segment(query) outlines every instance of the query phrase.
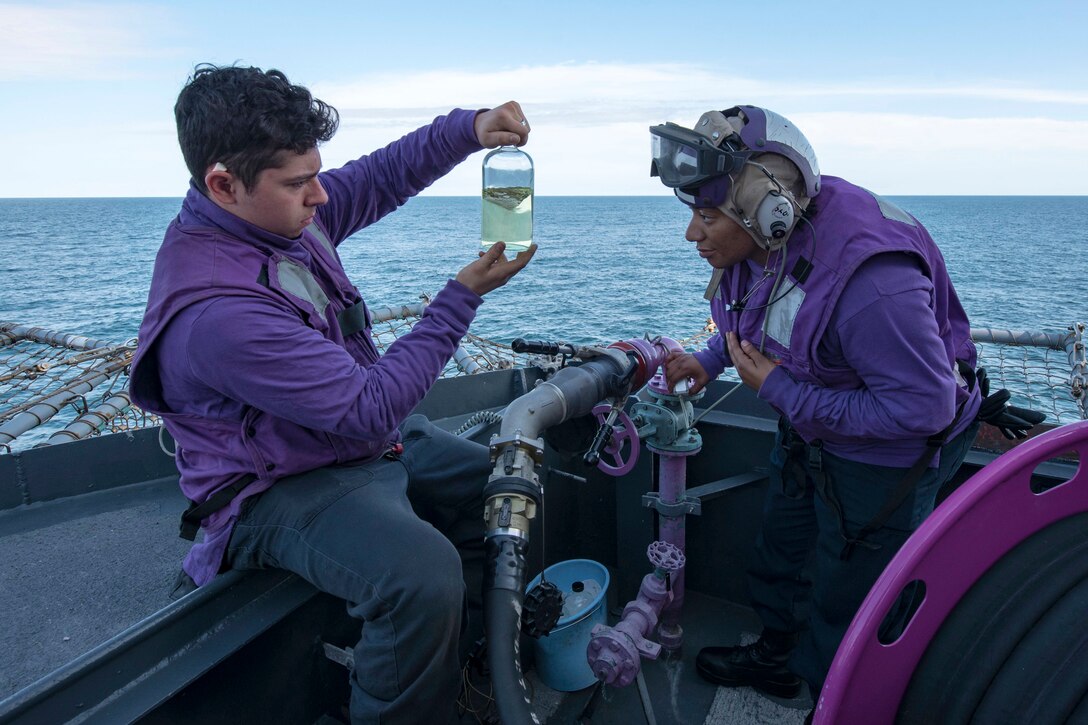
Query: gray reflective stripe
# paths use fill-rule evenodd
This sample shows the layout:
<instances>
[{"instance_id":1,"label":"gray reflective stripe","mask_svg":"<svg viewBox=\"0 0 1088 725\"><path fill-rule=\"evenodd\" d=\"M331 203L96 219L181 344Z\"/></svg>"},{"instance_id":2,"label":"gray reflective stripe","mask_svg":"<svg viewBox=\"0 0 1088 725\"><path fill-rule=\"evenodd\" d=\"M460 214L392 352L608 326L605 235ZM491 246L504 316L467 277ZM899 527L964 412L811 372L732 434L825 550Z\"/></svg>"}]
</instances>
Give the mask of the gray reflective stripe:
<instances>
[{"instance_id":1,"label":"gray reflective stripe","mask_svg":"<svg viewBox=\"0 0 1088 725\"><path fill-rule=\"evenodd\" d=\"M917 222L909 214L893 203L866 189L867 192L875 199L882 214L885 218L905 223L911 226L917 226Z\"/></svg>"},{"instance_id":2,"label":"gray reflective stripe","mask_svg":"<svg viewBox=\"0 0 1088 725\"><path fill-rule=\"evenodd\" d=\"M715 269L704 293L704 299L709 301L716 298L721 300L721 293L720 284L724 273L724 269Z\"/></svg>"},{"instance_id":3,"label":"gray reflective stripe","mask_svg":"<svg viewBox=\"0 0 1088 725\"><path fill-rule=\"evenodd\" d=\"M335 247L331 241L319 227L315 223L311 223L307 228L310 233L321 242L329 253L331 257L336 258Z\"/></svg>"},{"instance_id":4,"label":"gray reflective stripe","mask_svg":"<svg viewBox=\"0 0 1088 725\"><path fill-rule=\"evenodd\" d=\"M365 303L360 299L357 303L337 313L337 319L343 338L357 333L368 327L370 323ZM307 228L316 239L324 245L332 258L336 259L335 247L327 236L315 223L311 223Z\"/></svg>"},{"instance_id":5,"label":"gray reflective stripe","mask_svg":"<svg viewBox=\"0 0 1088 725\"><path fill-rule=\"evenodd\" d=\"M280 260L277 265L277 274L281 288L296 297L310 303L319 314L323 314L330 301L312 273L308 270L288 260ZM360 299L357 303L337 313L337 322L344 338L362 331L368 327L370 323L368 311L364 302ZM263 268L257 282L269 287L269 281L266 269Z\"/></svg>"},{"instance_id":6,"label":"gray reflective stripe","mask_svg":"<svg viewBox=\"0 0 1088 725\"><path fill-rule=\"evenodd\" d=\"M307 270L296 263L286 259L282 259L277 262L277 276L282 289L300 299L310 302L319 314L323 313L329 303L329 299L312 274Z\"/></svg>"},{"instance_id":7,"label":"gray reflective stripe","mask_svg":"<svg viewBox=\"0 0 1088 725\"><path fill-rule=\"evenodd\" d=\"M323 314L330 301L328 297L312 273L307 269L289 259L282 259L277 262L277 275L281 289L300 299L310 303L319 314ZM361 299L353 305L337 313L336 317L341 333L344 338L362 331L369 326L369 315L365 304ZM332 258L336 258L335 248L330 240L318 226L313 223L306 228L327 250ZM263 267L257 281L262 285L269 286L268 273Z\"/></svg>"},{"instance_id":8,"label":"gray reflective stripe","mask_svg":"<svg viewBox=\"0 0 1088 725\"><path fill-rule=\"evenodd\" d=\"M794 325L799 311L805 299L805 291L798 286L793 286L785 296L778 299L768 307L764 323L767 334L785 348L790 349Z\"/></svg>"}]
</instances>

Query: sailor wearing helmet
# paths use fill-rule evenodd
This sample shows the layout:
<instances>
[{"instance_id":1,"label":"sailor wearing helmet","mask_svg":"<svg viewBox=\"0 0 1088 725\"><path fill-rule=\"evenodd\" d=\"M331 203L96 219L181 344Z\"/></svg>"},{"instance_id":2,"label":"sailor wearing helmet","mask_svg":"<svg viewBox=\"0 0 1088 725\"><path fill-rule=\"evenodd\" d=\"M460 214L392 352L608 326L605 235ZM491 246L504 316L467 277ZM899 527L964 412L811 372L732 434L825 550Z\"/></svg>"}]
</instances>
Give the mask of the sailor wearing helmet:
<instances>
[{"instance_id":1,"label":"sailor wearing helmet","mask_svg":"<svg viewBox=\"0 0 1088 725\"><path fill-rule=\"evenodd\" d=\"M651 170L692 212L685 236L714 270L707 294L718 331L701 352L672 354L665 367L670 385L691 377L695 393L729 366L781 415L762 521L748 577L752 603L764 626L759 640L751 645L705 647L696 659L702 677L725 686L749 686L780 697L795 697L805 680L815 702L842 636L870 587L909 535L932 510L937 493L958 469L976 434L980 392L971 383L976 360L968 322L937 246L921 223L894 204L841 178L821 175L814 151L802 133L783 116L751 105L704 113L692 130L669 123L652 127L653 159Z\"/></svg>"}]
</instances>

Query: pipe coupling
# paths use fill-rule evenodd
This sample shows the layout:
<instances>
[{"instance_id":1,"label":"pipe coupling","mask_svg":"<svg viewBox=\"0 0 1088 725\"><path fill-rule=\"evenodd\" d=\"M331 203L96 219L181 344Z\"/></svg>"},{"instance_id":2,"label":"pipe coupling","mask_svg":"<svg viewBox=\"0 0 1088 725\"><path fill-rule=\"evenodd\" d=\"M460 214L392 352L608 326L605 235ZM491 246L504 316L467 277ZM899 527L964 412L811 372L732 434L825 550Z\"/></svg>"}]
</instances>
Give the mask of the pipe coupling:
<instances>
[{"instance_id":1,"label":"pipe coupling","mask_svg":"<svg viewBox=\"0 0 1088 725\"><path fill-rule=\"evenodd\" d=\"M544 438L532 438L523 436L521 431L517 430L511 435L504 436L494 435L489 444L489 457L495 467L492 476L496 477L500 476L507 477L514 476L532 480L536 478L535 470L544 461Z\"/></svg>"},{"instance_id":2,"label":"pipe coupling","mask_svg":"<svg viewBox=\"0 0 1088 725\"><path fill-rule=\"evenodd\" d=\"M514 493L504 493L492 497L487 500L485 507L484 515L488 537L499 535L512 535L524 538L528 537L530 521L536 516L537 504L533 499L527 496Z\"/></svg>"}]
</instances>

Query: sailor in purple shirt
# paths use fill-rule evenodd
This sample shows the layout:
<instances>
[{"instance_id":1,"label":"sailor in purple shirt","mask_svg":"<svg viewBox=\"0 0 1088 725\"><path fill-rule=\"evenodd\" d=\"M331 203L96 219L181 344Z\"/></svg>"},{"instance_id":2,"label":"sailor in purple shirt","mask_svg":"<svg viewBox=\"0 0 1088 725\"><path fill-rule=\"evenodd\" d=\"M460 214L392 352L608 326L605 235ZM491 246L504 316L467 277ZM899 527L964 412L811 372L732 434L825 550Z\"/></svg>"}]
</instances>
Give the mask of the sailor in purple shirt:
<instances>
[{"instance_id":1,"label":"sailor in purple shirt","mask_svg":"<svg viewBox=\"0 0 1088 725\"><path fill-rule=\"evenodd\" d=\"M184 562L180 590L205 584L224 569L286 568L348 603L348 613L364 622L351 677L353 723L439 722L453 717L460 678L458 659L467 601L479 604L479 585L483 559L482 489L490 469L486 447L450 435L411 413L447 364L487 293L505 284L529 262L536 247L507 260L501 243L465 266L435 297L417 324L380 357L371 338L369 311L340 262L336 247L349 236L391 212L480 148L525 144L529 125L516 101L485 111L454 110L399 140L337 169L322 172L319 144L332 138L339 122L336 111L275 70L201 65L189 80L175 105L179 141L192 178L189 191L159 250L130 379L134 401L160 416L176 443L180 486L192 505L183 520L183 537L204 531Z\"/></svg>"},{"instance_id":2,"label":"sailor in purple shirt","mask_svg":"<svg viewBox=\"0 0 1088 725\"><path fill-rule=\"evenodd\" d=\"M744 646L703 648L696 659L702 677L725 686L749 685L779 697L795 697L806 680L815 701L845 630L875 579L909 535L932 510L939 489L958 469L975 436L981 393L973 383L976 357L967 320L937 247L920 222L887 200L839 178L820 174L814 151L799 130L780 115L751 105L704 113L693 130L672 124L652 127L653 175L658 175L693 212L685 236L715 271L707 291L717 331L702 352L673 354L666 364L670 384L690 377L695 393L729 366L781 415L761 528L749 573L751 601L765 628L757 642Z\"/></svg>"}]
</instances>

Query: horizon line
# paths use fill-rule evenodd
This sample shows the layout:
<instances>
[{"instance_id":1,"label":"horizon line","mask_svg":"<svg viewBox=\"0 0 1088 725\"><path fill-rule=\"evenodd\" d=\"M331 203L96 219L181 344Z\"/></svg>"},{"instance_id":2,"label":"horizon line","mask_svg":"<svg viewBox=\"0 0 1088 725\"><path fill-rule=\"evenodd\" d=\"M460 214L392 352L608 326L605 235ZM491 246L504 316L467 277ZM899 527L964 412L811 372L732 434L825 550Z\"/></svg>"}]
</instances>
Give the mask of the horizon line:
<instances>
[{"instance_id":1,"label":"horizon line","mask_svg":"<svg viewBox=\"0 0 1088 725\"><path fill-rule=\"evenodd\" d=\"M922 194L880 193L879 196L905 198L1088 198L1088 194L1035 194L1031 193L1009 194ZM185 195L133 196L16 196L0 197L0 201L48 201L71 200L183 200ZM669 199L674 198L667 194L546 194L533 196L537 198L610 198ZM410 197L408 201L415 199L437 198L448 199L480 199L479 195L435 194L424 194Z\"/></svg>"}]
</instances>

